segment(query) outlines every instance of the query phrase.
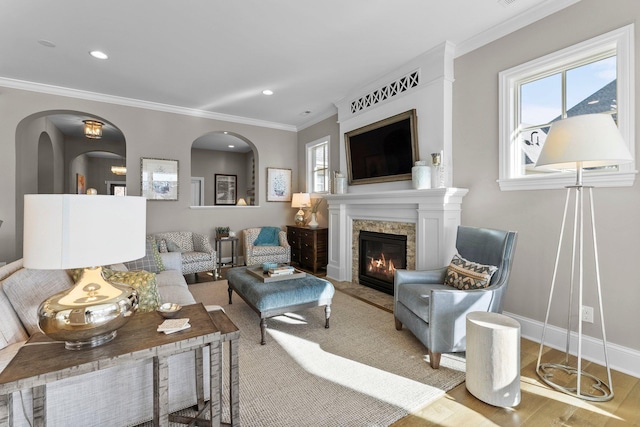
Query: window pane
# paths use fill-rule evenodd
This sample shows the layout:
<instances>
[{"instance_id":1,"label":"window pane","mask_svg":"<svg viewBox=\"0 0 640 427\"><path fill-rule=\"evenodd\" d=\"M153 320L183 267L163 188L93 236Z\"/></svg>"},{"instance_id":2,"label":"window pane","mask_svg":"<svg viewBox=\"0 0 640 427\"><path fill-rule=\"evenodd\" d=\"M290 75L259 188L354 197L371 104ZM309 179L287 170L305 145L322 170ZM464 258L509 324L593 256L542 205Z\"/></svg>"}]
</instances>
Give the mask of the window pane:
<instances>
[{"instance_id":1,"label":"window pane","mask_svg":"<svg viewBox=\"0 0 640 427\"><path fill-rule=\"evenodd\" d=\"M616 73L616 57L614 56L582 66L568 70L566 79L567 93L567 116L607 112L614 112L617 110L616 95L617 86Z\"/></svg>"},{"instance_id":2,"label":"window pane","mask_svg":"<svg viewBox=\"0 0 640 427\"><path fill-rule=\"evenodd\" d=\"M328 143L324 142L313 147L309 150L311 159L310 165L312 170L311 177L312 180L311 185L311 191L316 192L328 192L328 181L329 177L327 172L328 168Z\"/></svg>"},{"instance_id":3,"label":"window pane","mask_svg":"<svg viewBox=\"0 0 640 427\"><path fill-rule=\"evenodd\" d=\"M520 133L520 146L522 153L522 163L525 174L535 172L532 169L540 154L542 147L543 146L550 128L549 126L529 129Z\"/></svg>"},{"instance_id":4,"label":"window pane","mask_svg":"<svg viewBox=\"0 0 640 427\"><path fill-rule=\"evenodd\" d=\"M548 123L560 117L562 112L562 75L559 73L521 85L520 90L520 123L521 127L525 126L540 125Z\"/></svg>"},{"instance_id":5,"label":"window pane","mask_svg":"<svg viewBox=\"0 0 640 427\"><path fill-rule=\"evenodd\" d=\"M327 191L326 186L325 188L326 182L325 181L326 170L323 169L318 171L314 174L315 176L315 183L314 192L322 192Z\"/></svg>"}]
</instances>

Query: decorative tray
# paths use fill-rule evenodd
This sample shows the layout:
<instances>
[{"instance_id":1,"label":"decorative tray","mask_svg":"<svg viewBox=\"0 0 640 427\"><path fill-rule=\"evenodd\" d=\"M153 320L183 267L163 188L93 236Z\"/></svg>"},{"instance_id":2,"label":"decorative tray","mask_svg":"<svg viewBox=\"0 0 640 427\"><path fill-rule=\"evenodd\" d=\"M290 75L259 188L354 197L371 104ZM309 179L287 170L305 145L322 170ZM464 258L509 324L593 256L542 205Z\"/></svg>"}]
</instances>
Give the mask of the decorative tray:
<instances>
[{"instance_id":1,"label":"decorative tray","mask_svg":"<svg viewBox=\"0 0 640 427\"><path fill-rule=\"evenodd\" d=\"M261 266L257 267L247 267L246 271L250 274L259 279L264 283L295 279L301 278L306 276L306 273L297 269L294 269L294 273L286 275L278 276L270 276L267 274L263 273L263 270Z\"/></svg>"}]
</instances>

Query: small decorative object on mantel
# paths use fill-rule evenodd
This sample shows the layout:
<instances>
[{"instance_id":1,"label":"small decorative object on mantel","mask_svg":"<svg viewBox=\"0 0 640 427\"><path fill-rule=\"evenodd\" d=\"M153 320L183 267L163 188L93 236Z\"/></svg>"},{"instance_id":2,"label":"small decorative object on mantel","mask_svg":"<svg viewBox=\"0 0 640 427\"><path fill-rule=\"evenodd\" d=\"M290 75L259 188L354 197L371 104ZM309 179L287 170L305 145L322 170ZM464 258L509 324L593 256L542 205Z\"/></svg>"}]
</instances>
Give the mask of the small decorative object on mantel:
<instances>
[{"instance_id":1,"label":"small decorative object on mantel","mask_svg":"<svg viewBox=\"0 0 640 427\"><path fill-rule=\"evenodd\" d=\"M346 189L347 182L346 181L346 177L341 172L335 171L335 175L334 179L335 183L335 194L344 194L347 192Z\"/></svg>"},{"instance_id":2,"label":"small decorative object on mantel","mask_svg":"<svg viewBox=\"0 0 640 427\"><path fill-rule=\"evenodd\" d=\"M431 173L429 165L428 167L426 161L416 161L412 169L412 181L414 189L427 189L431 188Z\"/></svg>"},{"instance_id":3,"label":"small decorative object on mantel","mask_svg":"<svg viewBox=\"0 0 640 427\"><path fill-rule=\"evenodd\" d=\"M432 183L432 188L445 188L445 174L443 162L443 157L442 152L431 154L432 158L433 171L431 175Z\"/></svg>"},{"instance_id":4,"label":"small decorative object on mantel","mask_svg":"<svg viewBox=\"0 0 640 427\"><path fill-rule=\"evenodd\" d=\"M317 198L312 202L311 211L311 219L308 224L309 228L313 229L317 228L319 224L318 224L316 216L318 211L319 207L324 199L322 198Z\"/></svg>"},{"instance_id":5,"label":"small decorative object on mantel","mask_svg":"<svg viewBox=\"0 0 640 427\"><path fill-rule=\"evenodd\" d=\"M221 239L228 238L229 236L230 231L230 227L226 226L224 227L216 227L215 229L216 235L216 239Z\"/></svg>"}]
</instances>

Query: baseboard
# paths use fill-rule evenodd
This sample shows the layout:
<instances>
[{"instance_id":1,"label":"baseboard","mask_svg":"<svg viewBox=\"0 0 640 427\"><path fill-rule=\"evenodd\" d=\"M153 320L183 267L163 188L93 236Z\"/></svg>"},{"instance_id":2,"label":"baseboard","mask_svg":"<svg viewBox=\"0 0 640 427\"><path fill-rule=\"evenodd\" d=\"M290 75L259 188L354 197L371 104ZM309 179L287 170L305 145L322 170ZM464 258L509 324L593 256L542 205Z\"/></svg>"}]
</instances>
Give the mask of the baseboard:
<instances>
[{"instance_id":1,"label":"baseboard","mask_svg":"<svg viewBox=\"0 0 640 427\"><path fill-rule=\"evenodd\" d=\"M640 378L640 351L607 342L609 364L610 368L638 378ZM518 321L521 326L521 336L532 341L539 343L541 340L544 323L527 318L508 312L504 312L504 314ZM592 337L583 335L582 344L582 353L584 359L597 363L604 366L605 362L603 346L603 341ZM566 344L566 329L553 326L548 326L546 332L545 341L545 345L565 352ZM577 333L571 332L570 351L573 355L577 353Z\"/></svg>"}]
</instances>

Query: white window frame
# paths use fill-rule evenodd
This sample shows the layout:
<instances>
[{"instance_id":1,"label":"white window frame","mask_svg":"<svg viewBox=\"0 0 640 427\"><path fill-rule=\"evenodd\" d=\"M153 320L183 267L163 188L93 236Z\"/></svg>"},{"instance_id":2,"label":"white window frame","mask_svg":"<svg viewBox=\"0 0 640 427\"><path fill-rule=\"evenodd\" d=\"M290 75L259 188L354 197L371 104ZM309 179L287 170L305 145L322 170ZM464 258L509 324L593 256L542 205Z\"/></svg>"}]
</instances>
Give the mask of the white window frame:
<instances>
[{"instance_id":1,"label":"white window frame","mask_svg":"<svg viewBox=\"0 0 640 427\"><path fill-rule=\"evenodd\" d=\"M575 184L575 172L563 172L529 175L521 175L521 152L518 146L517 118L518 96L518 83L539 75L550 74L582 59L613 51L617 57L617 110L618 127L634 159L632 163L619 166L617 171L605 171L585 173L584 184L600 187L632 186L636 176L635 146L635 134L634 35L634 25L632 24L509 69L499 73L499 183L501 191L519 190L556 189Z\"/></svg>"},{"instance_id":2,"label":"white window frame","mask_svg":"<svg viewBox=\"0 0 640 427\"><path fill-rule=\"evenodd\" d=\"M327 147L327 174L331 172L330 157L331 148L330 141L330 135L308 143L305 145L306 166L306 188L308 193L321 194L326 194L330 193L331 177L328 175L328 183L326 191L322 192L317 192L313 191L313 177L312 150L321 145L326 143Z\"/></svg>"}]
</instances>

